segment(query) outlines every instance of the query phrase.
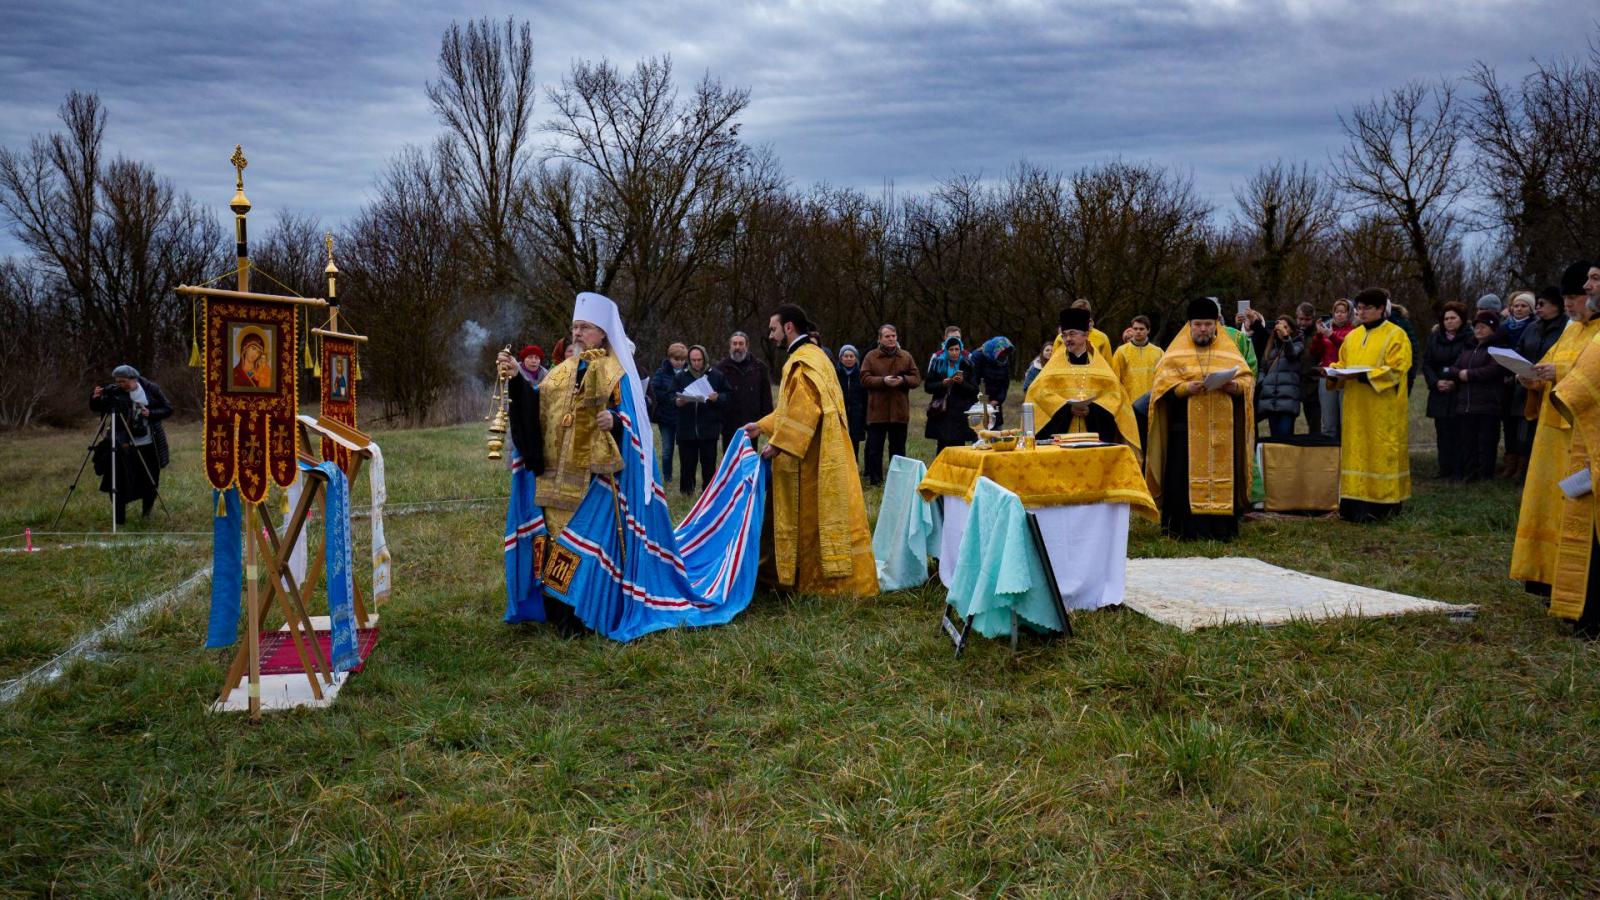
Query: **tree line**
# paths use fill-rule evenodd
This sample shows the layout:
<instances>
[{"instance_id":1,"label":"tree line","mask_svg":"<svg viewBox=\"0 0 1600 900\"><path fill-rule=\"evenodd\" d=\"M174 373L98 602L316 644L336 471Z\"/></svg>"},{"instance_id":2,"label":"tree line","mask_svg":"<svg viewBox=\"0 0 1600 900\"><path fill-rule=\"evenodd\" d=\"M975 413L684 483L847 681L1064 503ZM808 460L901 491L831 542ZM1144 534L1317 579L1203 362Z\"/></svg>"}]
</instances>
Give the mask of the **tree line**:
<instances>
[{"instance_id":1,"label":"tree line","mask_svg":"<svg viewBox=\"0 0 1600 900\"><path fill-rule=\"evenodd\" d=\"M1120 157L1064 172L1021 159L996 177L957 172L923 193L790 183L772 149L748 142L740 128L753 96L710 75L683 84L669 58L574 63L557 83L536 84L530 25L485 19L451 24L442 35L436 75L425 88L442 130L432 144L402 148L375 180L373 198L336 232L346 313L371 339L363 354L365 408L387 418L424 422L454 387L485 377L497 347L536 339L548 348L564 330L574 293L594 289L618 300L645 367L653 367L671 339L721 346L733 329L764 335L765 314L783 302L808 309L831 345L870 343L877 324L894 322L908 346L931 351L949 323L971 336L1007 335L1029 356L1071 298L1091 299L1099 325L1114 334L1140 312L1170 333L1190 295L1249 300L1269 316L1307 300L1322 308L1369 285L1386 286L1424 322L1443 301L1550 284L1568 261L1600 250L1600 78L1600 41L1582 58L1537 60L1530 75L1509 83L1484 64L1451 80L1405 83L1340 114L1345 140L1326 161L1264 160L1222 209L1200 196L1184 171ZM199 381L184 370L191 348L192 308L171 289L227 271L232 249L216 203L194 201L141 161L107 157L105 107L94 94L72 92L60 108L61 130L0 151L0 215L26 254L0 261L0 428L71 418L87 385L120 360L158 374L180 402L194 403ZM286 213L252 245L257 266L291 291L320 294L323 222Z\"/></svg>"}]
</instances>

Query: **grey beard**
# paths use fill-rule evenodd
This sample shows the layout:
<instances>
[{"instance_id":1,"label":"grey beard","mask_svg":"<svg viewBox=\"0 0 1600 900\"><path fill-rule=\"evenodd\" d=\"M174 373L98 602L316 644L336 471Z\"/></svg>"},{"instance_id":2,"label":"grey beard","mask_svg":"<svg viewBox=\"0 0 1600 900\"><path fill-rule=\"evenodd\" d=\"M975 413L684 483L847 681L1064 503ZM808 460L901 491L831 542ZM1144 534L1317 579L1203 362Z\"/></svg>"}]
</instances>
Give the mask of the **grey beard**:
<instances>
[{"instance_id":1,"label":"grey beard","mask_svg":"<svg viewBox=\"0 0 1600 900\"><path fill-rule=\"evenodd\" d=\"M1194 344L1201 347L1208 346L1214 341L1216 335L1208 335L1210 336L1196 337L1193 340Z\"/></svg>"},{"instance_id":2,"label":"grey beard","mask_svg":"<svg viewBox=\"0 0 1600 900\"><path fill-rule=\"evenodd\" d=\"M730 351L730 357L737 363L741 363L748 357L748 351Z\"/></svg>"}]
</instances>

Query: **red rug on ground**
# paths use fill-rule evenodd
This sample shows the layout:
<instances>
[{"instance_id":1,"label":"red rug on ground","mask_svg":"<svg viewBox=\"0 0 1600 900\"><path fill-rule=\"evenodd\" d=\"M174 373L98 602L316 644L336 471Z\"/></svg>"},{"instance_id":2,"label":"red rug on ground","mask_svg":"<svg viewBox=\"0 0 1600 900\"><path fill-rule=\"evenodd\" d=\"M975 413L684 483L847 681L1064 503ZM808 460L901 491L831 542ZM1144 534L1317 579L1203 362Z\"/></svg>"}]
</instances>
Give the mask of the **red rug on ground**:
<instances>
[{"instance_id":1,"label":"red rug on ground","mask_svg":"<svg viewBox=\"0 0 1600 900\"><path fill-rule=\"evenodd\" d=\"M260 635L261 674L297 674L305 671L289 633L284 631L273 631ZM379 629L375 627L368 629L358 629L358 652L361 661L350 670L359 673L378 641ZM322 649L323 658L327 659L331 653L331 631L316 631L315 635Z\"/></svg>"}]
</instances>

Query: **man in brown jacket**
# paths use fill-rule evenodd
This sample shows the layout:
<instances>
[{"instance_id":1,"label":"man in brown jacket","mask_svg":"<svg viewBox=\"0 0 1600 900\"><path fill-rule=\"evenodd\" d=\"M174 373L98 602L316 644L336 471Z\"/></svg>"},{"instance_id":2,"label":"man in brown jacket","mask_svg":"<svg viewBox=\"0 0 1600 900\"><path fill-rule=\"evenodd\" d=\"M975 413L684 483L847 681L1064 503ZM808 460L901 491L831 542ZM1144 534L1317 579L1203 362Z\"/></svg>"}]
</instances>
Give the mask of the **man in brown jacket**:
<instances>
[{"instance_id":1,"label":"man in brown jacket","mask_svg":"<svg viewBox=\"0 0 1600 900\"><path fill-rule=\"evenodd\" d=\"M905 455L907 428L910 416L909 393L921 383L920 372L912 356L899 347L897 331L894 325L884 324L878 330L878 346L867 352L861 364L861 381L867 392L866 478L870 485L882 484L884 443L887 436L891 455Z\"/></svg>"}]
</instances>

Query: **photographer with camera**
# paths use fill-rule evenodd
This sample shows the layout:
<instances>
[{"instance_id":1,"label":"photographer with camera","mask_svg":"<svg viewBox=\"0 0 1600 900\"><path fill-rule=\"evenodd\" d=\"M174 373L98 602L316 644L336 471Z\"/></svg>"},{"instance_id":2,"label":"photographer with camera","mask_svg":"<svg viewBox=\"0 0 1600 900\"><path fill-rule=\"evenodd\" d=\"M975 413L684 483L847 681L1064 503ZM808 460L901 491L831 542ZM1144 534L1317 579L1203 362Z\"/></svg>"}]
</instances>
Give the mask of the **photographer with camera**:
<instances>
[{"instance_id":1,"label":"photographer with camera","mask_svg":"<svg viewBox=\"0 0 1600 900\"><path fill-rule=\"evenodd\" d=\"M168 444L162 421L174 411L158 384L142 377L132 366L122 365L113 370L113 382L95 388L89 402L90 409L106 417L106 435L93 448L95 474L101 476L100 491L113 494L116 505L115 520L118 525L125 524L125 505L135 500L142 500L142 514L147 517L158 495L160 472L169 462Z\"/></svg>"}]
</instances>

